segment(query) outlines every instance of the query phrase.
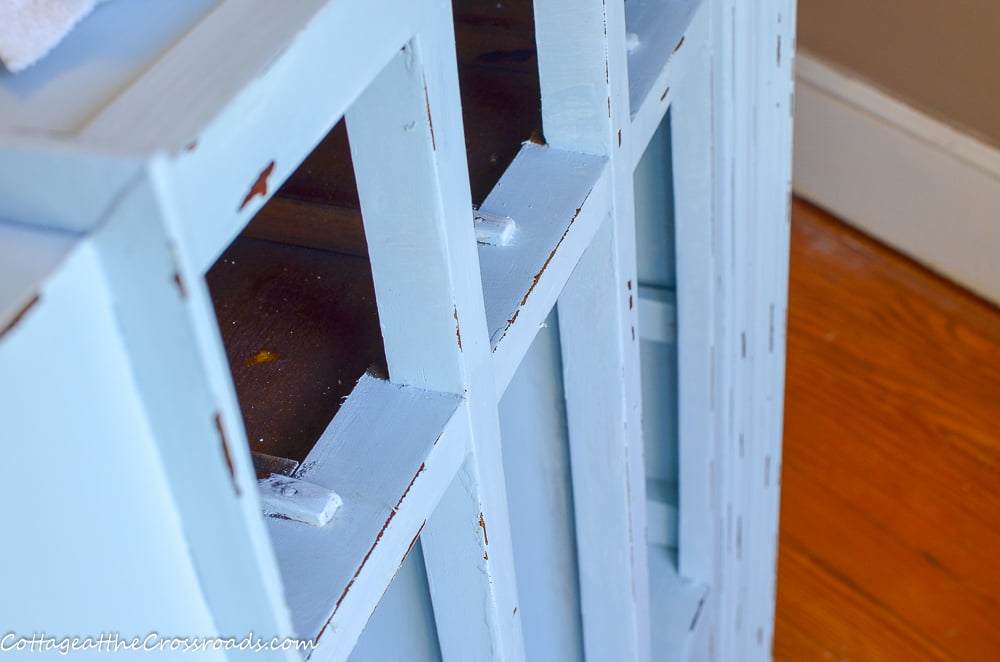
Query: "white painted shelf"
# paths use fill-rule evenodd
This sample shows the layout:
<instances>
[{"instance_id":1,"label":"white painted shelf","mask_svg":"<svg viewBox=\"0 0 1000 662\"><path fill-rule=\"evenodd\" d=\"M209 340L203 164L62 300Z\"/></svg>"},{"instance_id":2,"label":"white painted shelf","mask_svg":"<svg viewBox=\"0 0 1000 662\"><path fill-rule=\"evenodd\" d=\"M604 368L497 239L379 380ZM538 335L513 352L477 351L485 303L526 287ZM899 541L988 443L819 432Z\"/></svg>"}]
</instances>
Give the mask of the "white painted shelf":
<instances>
[{"instance_id":1,"label":"white painted shelf","mask_svg":"<svg viewBox=\"0 0 1000 662\"><path fill-rule=\"evenodd\" d=\"M705 611L710 589L704 584L678 576L674 560L669 549L658 545L649 544L649 553L651 627L653 659L659 662L700 662L699 649L696 643L707 634Z\"/></svg>"},{"instance_id":2,"label":"white painted shelf","mask_svg":"<svg viewBox=\"0 0 1000 662\"><path fill-rule=\"evenodd\" d=\"M493 350L497 392L503 392L553 306L559 294L600 224L610 214L610 181L606 158L574 153L525 142L517 156L480 208L485 211L512 217L518 227L509 246L479 245L479 257L488 325Z\"/></svg>"},{"instance_id":3,"label":"white painted shelf","mask_svg":"<svg viewBox=\"0 0 1000 662\"><path fill-rule=\"evenodd\" d=\"M294 476L334 491L345 501L332 521L322 528L272 516L267 519L296 632L302 637L318 639L317 654L325 658L346 658L388 585L465 458L468 448L468 432L463 401L455 397L396 386L365 374Z\"/></svg>"},{"instance_id":4,"label":"white painted shelf","mask_svg":"<svg viewBox=\"0 0 1000 662\"><path fill-rule=\"evenodd\" d=\"M703 0L629 0L625 5L627 31L639 37L628 56L629 99L633 133L632 151L633 165L638 162L683 79L697 66L699 56L709 46L710 32L710 2Z\"/></svg>"}]
</instances>

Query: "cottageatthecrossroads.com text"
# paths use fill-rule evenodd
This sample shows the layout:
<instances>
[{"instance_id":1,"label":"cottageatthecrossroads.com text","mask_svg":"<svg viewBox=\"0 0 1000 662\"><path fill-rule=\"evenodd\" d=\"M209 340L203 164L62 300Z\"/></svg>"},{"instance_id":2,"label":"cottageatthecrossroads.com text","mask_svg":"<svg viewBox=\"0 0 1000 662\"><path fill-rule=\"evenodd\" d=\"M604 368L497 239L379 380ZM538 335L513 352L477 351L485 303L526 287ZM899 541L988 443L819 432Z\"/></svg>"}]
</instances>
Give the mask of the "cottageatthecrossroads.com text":
<instances>
[{"instance_id":1,"label":"cottageatthecrossroads.com text","mask_svg":"<svg viewBox=\"0 0 1000 662\"><path fill-rule=\"evenodd\" d=\"M196 652L238 650L257 652L296 650L310 652L316 647L316 641L274 637L268 639L251 633L242 638L232 637L166 637L154 632L142 637L124 637L117 633L102 633L98 635L82 637L76 636L57 637L39 633L24 636L11 632L0 637L0 654L11 652L57 652L64 655L79 651L116 652L134 651L155 652Z\"/></svg>"}]
</instances>

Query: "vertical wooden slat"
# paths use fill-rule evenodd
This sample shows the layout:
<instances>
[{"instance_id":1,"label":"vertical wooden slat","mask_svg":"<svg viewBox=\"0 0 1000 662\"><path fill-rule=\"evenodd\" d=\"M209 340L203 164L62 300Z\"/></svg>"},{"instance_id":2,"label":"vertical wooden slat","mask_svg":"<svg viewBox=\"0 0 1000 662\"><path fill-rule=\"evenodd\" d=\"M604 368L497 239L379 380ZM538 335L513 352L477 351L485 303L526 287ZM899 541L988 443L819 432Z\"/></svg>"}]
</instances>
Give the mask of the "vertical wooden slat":
<instances>
[{"instance_id":1,"label":"vertical wooden slat","mask_svg":"<svg viewBox=\"0 0 1000 662\"><path fill-rule=\"evenodd\" d=\"M714 272L716 260L713 227L713 191L711 150L705 148L712 144L711 60L706 48L697 58L698 65L678 88L669 115L672 147L677 288L678 382L682 387L678 389L680 490L679 517L679 572L686 577L711 584L713 580L717 529L713 509L713 498L715 446L713 390L715 326Z\"/></svg>"},{"instance_id":2,"label":"vertical wooden slat","mask_svg":"<svg viewBox=\"0 0 1000 662\"><path fill-rule=\"evenodd\" d=\"M612 160L613 212L600 229L567 284L558 304L562 347L578 547L585 654L589 660L649 660L650 651L645 485L641 428L634 210L632 179L624 9L621 3L539 0L534 3L545 138L553 147L602 155Z\"/></svg>"},{"instance_id":3,"label":"vertical wooden slat","mask_svg":"<svg viewBox=\"0 0 1000 662\"><path fill-rule=\"evenodd\" d=\"M790 112L791 72L789 61L793 47L794 7L786 0L775 0L751 6L726 0L713 3L713 148L717 231L716 298L716 404L726 409L717 415L716 477L721 536L721 558L714 582L720 600L713 652L717 659L768 660L773 619L784 350L784 313L787 297L787 237L791 123Z\"/></svg>"},{"instance_id":4,"label":"vertical wooden slat","mask_svg":"<svg viewBox=\"0 0 1000 662\"><path fill-rule=\"evenodd\" d=\"M749 594L768 609L751 609L745 642L761 659L770 658L773 640L780 471L783 416L789 247L793 94L793 69L796 16L796 3L783 0L774 4L761 14L761 37L756 49L755 65L765 97L759 104L756 152L763 152L773 147L776 152L774 162L766 172L760 173L758 207L764 226L757 236L759 259L756 266L763 299L756 309L756 326L760 330L754 349L764 364L755 374L754 392L758 399L754 409L762 414L758 426L760 440L754 447L747 479L758 501L754 506L746 541L753 553L750 563L763 571L750 574Z\"/></svg>"},{"instance_id":5,"label":"vertical wooden slat","mask_svg":"<svg viewBox=\"0 0 1000 662\"><path fill-rule=\"evenodd\" d=\"M472 444L468 459L423 530L422 540L441 648L445 660L520 660L524 657L502 462L497 404L472 216L449 2L438 2L416 38L401 51L351 107L346 117L371 260L391 381L466 396Z\"/></svg>"},{"instance_id":6,"label":"vertical wooden slat","mask_svg":"<svg viewBox=\"0 0 1000 662\"><path fill-rule=\"evenodd\" d=\"M200 583L219 633L237 633L249 629L266 638L292 636L291 619L283 599L278 571L260 514L261 508L248 446L233 394L224 402L206 370L205 346L192 319L210 310L207 287L178 242L169 209L160 202L167 196L159 160L155 162L122 194L99 229L91 237L108 282L118 326L183 527ZM224 355L216 354L209 362L224 362ZM250 658L253 653L243 652L235 655ZM294 654L285 652L282 657L293 660Z\"/></svg>"}]
</instances>

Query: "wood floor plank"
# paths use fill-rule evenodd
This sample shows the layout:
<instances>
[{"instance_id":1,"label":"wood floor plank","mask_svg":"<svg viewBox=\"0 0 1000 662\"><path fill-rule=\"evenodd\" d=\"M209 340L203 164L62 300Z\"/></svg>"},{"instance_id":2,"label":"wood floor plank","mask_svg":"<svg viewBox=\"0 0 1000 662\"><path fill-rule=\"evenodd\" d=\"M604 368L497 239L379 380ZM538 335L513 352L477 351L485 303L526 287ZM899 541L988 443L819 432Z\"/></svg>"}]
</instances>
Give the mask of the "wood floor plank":
<instances>
[{"instance_id":1,"label":"wood floor plank","mask_svg":"<svg viewBox=\"0 0 1000 662\"><path fill-rule=\"evenodd\" d=\"M974 662L1000 660L1000 371L1000 311L803 202L794 204L789 318L787 390L775 658L779 660L931 660Z\"/></svg>"}]
</instances>

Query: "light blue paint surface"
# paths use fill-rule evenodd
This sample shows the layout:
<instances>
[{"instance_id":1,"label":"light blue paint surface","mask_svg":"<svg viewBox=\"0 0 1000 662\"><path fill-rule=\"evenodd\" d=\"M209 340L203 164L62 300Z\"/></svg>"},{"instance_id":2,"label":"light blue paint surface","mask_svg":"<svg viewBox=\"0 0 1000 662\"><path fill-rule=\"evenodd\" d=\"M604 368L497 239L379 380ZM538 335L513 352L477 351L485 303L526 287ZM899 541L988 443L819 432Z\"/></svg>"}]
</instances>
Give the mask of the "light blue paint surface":
<instances>
[{"instance_id":1,"label":"light blue paint surface","mask_svg":"<svg viewBox=\"0 0 1000 662\"><path fill-rule=\"evenodd\" d=\"M390 660L405 660L409 662L440 662L441 655L435 627L421 545L418 541L400 568L362 634L349 658L349 662L380 662Z\"/></svg>"},{"instance_id":2,"label":"light blue paint surface","mask_svg":"<svg viewBox=\"0 0 1000 662\"><path fill-rule=\"evenodd\" d=\"M1 534L3 558L0 570L0 636L42 634L56 639L117 634L128 640L156 633L164 637L201 637L217 635L200 588L170 489L122 347L98 262L88 249L77 249L0 347L0 417L3 421L0 440L7 472L0 488L5 509ZM108 659L106 649L70 652L71 659ZM186 660L223 659L223 653L173 654ZM43 655L22 653L32 659L65 659L56 650ZM249 633L225 633L241 638Z\"/></svg>"},{"instance_id":3,"label":"light blue paint surface","mask_svg":"<svg viewBox=\"0 0 1000 662\"><path fill-rule=\"evenodd\" d=\"M574 521L557 321L554 313L549 316L546 327L541 329L500 403L505 466L518 585L527 659L532 662L583 660ZM405 561L369 623L350 658L350 662L379 662L383 660L405 660L415 662L436 662L441 659L419 542Z\"/></svg>"},{"instance_id":4,"label":"light blue paint surface","mask_svg":"<svg viewBox=\"0 0 1000 662\"><path fill-rule=\"evenodd\" d=\"M637 237L637 268L640 284L672 289L676 286L674 250L674 199L672 183L673 179L671 159L669 111L657 128L634 172L636 233Z\"/></svg>"},{"instance_id":5,"label":"light blue paint surface","mask_svg":"<svg viewBox=\"0 0 1000 662\"><path fill-rule=\"evenodd\" d=\"M539 332L500 402L501 428L520 605L527 660L533 662L583 660L583 647L574 517L558 323L554 311Z\"/></svg>"},{"instance_id":6,"label":"light blue paint surface","mask_svg":"<svg viewBox=\"0 0 1000 662\"><path fill-rule=\"evenodd\" d=\"M669 111L657 128L634 173L637 243L637 268L640 285L672 290L676 287L676 270L672 157L670 134L670 116ZM661 487L659 495L649 497L677 506L679 499L677 491L679 478L678 439L678 368L676 344L644 340L640 344L644 444L647 478ZM677 541L676 520L667 535ZM649 526L654 527L662 524L650 521Z\"/></svg>"}]
</instances>

